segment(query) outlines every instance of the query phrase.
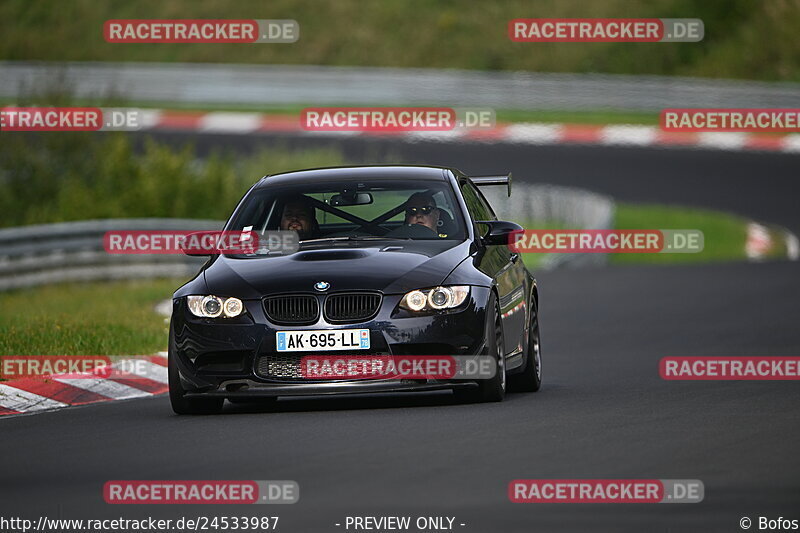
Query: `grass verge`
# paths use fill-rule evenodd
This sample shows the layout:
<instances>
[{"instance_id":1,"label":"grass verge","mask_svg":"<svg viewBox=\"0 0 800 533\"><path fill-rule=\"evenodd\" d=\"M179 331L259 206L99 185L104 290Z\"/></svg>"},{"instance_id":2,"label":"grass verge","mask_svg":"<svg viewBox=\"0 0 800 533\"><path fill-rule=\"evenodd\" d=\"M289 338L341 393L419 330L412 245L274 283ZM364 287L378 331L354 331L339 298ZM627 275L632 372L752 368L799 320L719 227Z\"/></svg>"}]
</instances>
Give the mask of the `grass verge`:
<instances>
[{"instance_id":1,"label":"grass verge","mask_svg":"<svg viewBox=\"0 0 800 533\"><path fill-rule=\"evenodd\" d=\"M615 225L617 229L700 229L704 235L704 250L698 253L622 254L614 254L609 257L612 264L649 263L689 263L738 260L745 259L745 248L748 220L742 217L718 211L685 207L641 204L618 204L615 215Z\"/></svg>"},{"instance_id":2,"label":"grass verge","mask_svg":"<svg viewBox=\"0 0 800 533\"><path fill-rule=\"evenodd\" d=\"M661 205L617 203L616 207L615 220L615 229L698 229L704 233L704 250L698 253L635 253L609 254L610 264L681 264L747 260L745 248L747 237L747 225L750 221L743 217L719 211L689 207ZM786 256L786 247L781 228L774 226L767 226L773 246L764 259L782 258ZM548 254L529 254L523 254L523 262L531 269L540 268ZM524 225L526 229L567 229L564 225L531 221Z\"/></svg>"},{"instance_id":3,"label":"grass verge","mask_svg":"<svg viewBox=\"0 0 800 533\"><path fill-rule=\"evenodd\" d=\"M624 254L616 254L611 257L612 264L647 263L693 263L746 260L747 224L751 221L741 216L719 211L689 207L623 203L617 205L616 216L616 228L621 229L698 229L704 232L704 250L698 253ZM787 253L783 230L778 226L766 225L773 244L763 259L776 259L785 258Z\"/></svg>"},{"instance_id":4,"label":"grass verge","mask_svg":"<svg viewBox=\"0 0 800 533\"><path fill-rule=\"evenodd\" d=\"M150 354L167 349L167 328L163 317L154 312L154 307L158 302L170 297L172 293L183 282L172 280L144 280L124 282L104 282L57 285L0 293L0 355L127 355Z\"/></svg>"}]
</instances>

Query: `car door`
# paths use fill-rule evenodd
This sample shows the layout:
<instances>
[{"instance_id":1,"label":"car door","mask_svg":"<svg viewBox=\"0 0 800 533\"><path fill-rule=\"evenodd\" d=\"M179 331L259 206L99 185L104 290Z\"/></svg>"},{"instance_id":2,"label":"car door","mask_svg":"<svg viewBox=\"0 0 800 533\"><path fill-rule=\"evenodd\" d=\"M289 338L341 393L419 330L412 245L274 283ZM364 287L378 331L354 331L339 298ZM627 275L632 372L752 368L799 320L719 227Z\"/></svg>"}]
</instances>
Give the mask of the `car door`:
<instances>
[{"instance_id":1,"label":"car door","mask_svg":"<svg viewBox=\"0 0 800 533\"><path fill-rule=\"evenodd\" d=\"M525 323L525 310L526 298L524 283L525 277L521 259L506 246L487 246L482 249L478 268L496 280L504 334L505 353L510 354L522 349L522 342ZM473 221L490 220L497 220L493 210L480 192L470 181L464 180L460 184L462 194ZM474 229L479 236L486 230L479 225Z\"/></svg>"}]
</instances>

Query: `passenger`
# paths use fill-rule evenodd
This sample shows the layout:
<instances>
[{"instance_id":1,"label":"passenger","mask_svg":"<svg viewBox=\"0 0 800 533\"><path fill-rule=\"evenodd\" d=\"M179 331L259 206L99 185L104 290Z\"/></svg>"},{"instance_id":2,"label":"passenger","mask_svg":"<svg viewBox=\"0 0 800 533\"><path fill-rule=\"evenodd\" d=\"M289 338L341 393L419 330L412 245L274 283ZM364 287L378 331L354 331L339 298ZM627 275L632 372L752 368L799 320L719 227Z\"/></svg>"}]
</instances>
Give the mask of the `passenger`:
<instances>
[{"instance_id":1,"label":"passenger","mask_svg":"<svg viewBox=\"0 0 800 533\"><path fill-rule=\"evenodd\" d=\"M280 225L280 230L286 230L297 231L299 236L299 240L305 240L317 238L319 235L319 226L315 214L315 209L310 203L308 198L302 195L297 195L289 197L285 200L283 212Z\"/></svg>"}]
</instances>

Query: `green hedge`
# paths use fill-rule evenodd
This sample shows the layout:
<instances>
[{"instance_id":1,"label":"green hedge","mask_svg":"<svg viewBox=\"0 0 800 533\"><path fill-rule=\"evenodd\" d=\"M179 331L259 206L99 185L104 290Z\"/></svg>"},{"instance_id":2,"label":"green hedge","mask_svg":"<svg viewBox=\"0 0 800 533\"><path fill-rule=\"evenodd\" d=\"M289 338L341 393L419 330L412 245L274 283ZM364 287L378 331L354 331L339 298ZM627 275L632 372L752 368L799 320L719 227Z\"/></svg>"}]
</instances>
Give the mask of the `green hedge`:
<instances>
[{"instance_id":1,"label":"green hedge","mask_svg":"<svg viewBox=\"0 0 800 533\"><path fill-rule=\"evenodd\" d=\"M72 134L47 133L38 135L4 134L0 147L0 227L100 218L159 217L226 219L245 191L264 174L301 168L343 164L344 160L338 151L322 149L295 151L273 146L247 158L219 152L201 160L196 157L192 145L178 148L148 140L137 150L125 134Z\"/></svg>"},{"instance_id":2,"label":"green hedge","mask_svg":"<svg viewBox=\"0 0 800 533\"><path fill-rule=\"evenodd\" d=\"M343 65L445 68L678 75L800 81L800 39L796 38L800 22L800 3L794 0L525 0L495 0L479 2L464 0L340 0L325 2L314 0L169 0L106 1L88 0L3 0L0 4L0 57L7 60L216 62L225 63ZM510 18L550 18L624 17L701 18L705 24L705 40L695 43L514 43L506 33ZM101 31L107 19L168 19L172 18L217 19L239 18L266 19L296 19L300 25L300 40L291 44L106 44Z\"/></svg>"}]
</instances>

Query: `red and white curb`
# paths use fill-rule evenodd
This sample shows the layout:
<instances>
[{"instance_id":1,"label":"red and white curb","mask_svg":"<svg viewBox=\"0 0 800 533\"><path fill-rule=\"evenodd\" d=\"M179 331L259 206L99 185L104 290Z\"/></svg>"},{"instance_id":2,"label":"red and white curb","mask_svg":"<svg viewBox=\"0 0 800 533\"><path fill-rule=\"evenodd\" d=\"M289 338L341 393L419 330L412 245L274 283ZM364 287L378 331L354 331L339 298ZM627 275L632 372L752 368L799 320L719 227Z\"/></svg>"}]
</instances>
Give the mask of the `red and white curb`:
<instances>
[{"instance_id":1,"label":"red and white curb","mask_svg":"<svg viewBox=\"0 0 800 533\"><path fill-rule=\"evenodd\" d=\"M766 151L800 153L800 134L777 134L721 132L702 133L694 132L663 132L656 126L624 125L593 125L546 123L525 123L499 124L492 128L470 129L464 128L440 132L318 132L303 130L299 115L284 115L238 112L203 112L168 110L144 110L140 111L140 131L157 130L218 134L284 133L313 136L331 136L395 138L411 141L509 143L531 145L581 144L609 146L674 147L706 149Z\"/></svg>"},{"instance_id":2,"label":"red and white curb","mask_svg":"<svg viewBox=\"0 0 800 533\"><path fill-rule=\"evenodd\" d=\"M755 222L750 222L747 226L747 236L745 250L747 257L752 261L759 261L765 259L775 246L775 239L767 227ZM785 229L781 229L782 235L786 250L786 257L791 260L795 261L800 259L800 244L796 235Z\"/></svg>"},{"instance_id":3,"label":"red and white curb","mask_svg":"<svg viewBox=\"0 0 800 533\"><path fill-rule=\"evenodd\" d=\"M0 416L32 413L108 401L147 397L168 392L167 363L166 354L162 352L156 355L119 358L118 362L112 364L113 377L101 377L91 374L61 374L24 378L0 382ZM124 368L132 371L127 373L120 371L124 359Z\"/></svg>"},{"instance_id":4,"label":"red and white curb","mask_svg":"<svg viewBox=\"0 0 800 533\"><path fill-rule=\"evenodd\" d=\"M773 241L768 229L764 226L754 222L750 222L747 226L747 237L745 251L748 258L752 260L757 260L765 257L773 246Z\"/></svg>"}]
</instances>

